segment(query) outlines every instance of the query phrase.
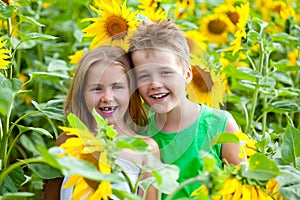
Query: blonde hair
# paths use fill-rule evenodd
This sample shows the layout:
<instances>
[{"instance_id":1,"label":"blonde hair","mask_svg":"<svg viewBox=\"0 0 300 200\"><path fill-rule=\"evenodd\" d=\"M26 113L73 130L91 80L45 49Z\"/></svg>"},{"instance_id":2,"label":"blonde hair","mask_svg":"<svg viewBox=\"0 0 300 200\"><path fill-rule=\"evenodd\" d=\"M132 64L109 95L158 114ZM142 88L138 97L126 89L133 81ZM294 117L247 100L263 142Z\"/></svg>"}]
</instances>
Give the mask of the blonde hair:
<instances>
[{"instance_id":1,"label":"blonde hair","mask_svg":"<svg viewBox=\"0 0 300 200\"><path fill-rule=\"evenodd\" d=\"M75 74L68 94L64 106L64 112L66 116L70 113L72 113L79 117L88 127L90 131L94 132L96 127L95 127L95 120L88 108L85 101L84 93L86 86L86 80L88 73L89 69L96 63L117 63L121 65L124 69L124 73L126 73L129 85L130 93L131 94L129 104L129 108L124 117L125 122L136 132L140 126L144 126L148 123L146 113L142 104L141 98L138 93L136 84L135 77L131 69L131 63L126 52L122 49L118 47L105 46L101 46L94 49L85 54L81 59L79 63Z\"/></svg>"},{"instance_id":2,"label":"blonde hair","mask_svg":"<svg viewBox=\"0 0 300 200\"><path fill-rule=\"evenodd\" d=\"M132 53L137 50L156 49L164 50L168 50L176 56L179 63L183 65L183 70L189 69L190 63L190 54L188 44L185 37L183 33L172 20L168 19L163 21L151 22L143 21L139 26L136 31L130 39L130 43L129 52Z\"/></svg>"}]
</instances>

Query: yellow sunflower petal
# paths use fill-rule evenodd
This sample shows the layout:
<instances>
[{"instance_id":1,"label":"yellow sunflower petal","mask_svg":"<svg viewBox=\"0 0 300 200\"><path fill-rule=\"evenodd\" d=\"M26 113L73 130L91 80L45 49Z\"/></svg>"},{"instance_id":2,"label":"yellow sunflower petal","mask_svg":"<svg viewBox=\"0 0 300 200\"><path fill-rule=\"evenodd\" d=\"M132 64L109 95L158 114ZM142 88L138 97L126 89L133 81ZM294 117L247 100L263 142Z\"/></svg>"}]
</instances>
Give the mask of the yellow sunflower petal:
<instances>
[{"instance_id":1,"label":"yellow sunflower petal","mask_svg":"<svg viewBox=\"0 0 300 200\"><path fill-rule=\"evenodd\" d=\"M103 152L100 154L99 167L100 171L103 173L109 173L111 172L111 168L109 164L109 161L107 156L107 152Z\"/></svg>"}]
</instances>

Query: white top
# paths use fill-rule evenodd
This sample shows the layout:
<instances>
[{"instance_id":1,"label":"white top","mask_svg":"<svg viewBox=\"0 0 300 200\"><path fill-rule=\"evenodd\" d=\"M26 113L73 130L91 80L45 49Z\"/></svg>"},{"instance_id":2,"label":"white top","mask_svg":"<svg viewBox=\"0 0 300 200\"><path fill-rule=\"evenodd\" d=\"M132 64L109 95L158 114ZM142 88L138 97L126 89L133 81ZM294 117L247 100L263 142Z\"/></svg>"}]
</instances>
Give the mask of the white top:
<instances>
[{"instance_id":1,"label":"white top","mask_svg":"<svg viewBox=\"0 0 300 200\"><path fill-rule=\"evenodd\" d=\"M140 169L136 167L133 163L127 160L121 158L117 158L115 161L115 164L119 166L127 175L130 179L133 185L136 184L137 181L140 174ZM73 187L65 188L62 187L60 191L60 199L65 200L70 200L72 199ZM115 183L111 184L111 187L115 189L121 190L126 192L131 193L129 184L127 182L124 182L120 183ZM62 186L66 183L69 178L70 177L66 176L63 181ZM124 178L123 174L121 172L118 174ZM117 200L118 198L113 195L112 198ZM81 199L83 200L86 198L84 197Z\"/></svg>"}]
</instances>

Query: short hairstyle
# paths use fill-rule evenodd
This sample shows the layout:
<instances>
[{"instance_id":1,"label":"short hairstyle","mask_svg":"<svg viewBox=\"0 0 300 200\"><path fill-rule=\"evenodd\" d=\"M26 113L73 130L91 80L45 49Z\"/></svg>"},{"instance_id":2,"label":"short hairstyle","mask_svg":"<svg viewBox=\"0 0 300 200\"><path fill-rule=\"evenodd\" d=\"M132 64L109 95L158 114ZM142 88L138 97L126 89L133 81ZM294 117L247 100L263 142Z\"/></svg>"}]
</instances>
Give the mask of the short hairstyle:
<instances>
[{"instance_id":1,"label":"short hairstyle","mask_svg":"<svg viewBox=\"0 0 300 200\"><path fill-rule=\"evenodd\" d=\"M90 51L83 56L80 60L76 71L68 94L64 106L64 112L67 117L67 113L72 113L78 116L88 127L92 132L95 131L95 120L91 113L88 109L85 101L84 92L86 88L86 81L89 69L96 63L103 63L103 65L107 65L107 63L115 63L120 64L123 68L126 74L129 85L130 95L129 108L127 112L124 117L125 122L136 132L140 126L144 126L148 123L146 113L142 104L141 98L138 93L134 74L133 75L132 65L128 56L124 50L118 47L104 46L100 46Z\"/></svg>"},{"instance_id":2,"label":"short hairstyle","mask_svg":"<svg viewBox=\"0 0 300 200\"><path fill-rule=\"evenodd\" d=\"M190 67L190 54L188 44L183 32L172 20L168 19L167 20L154 22L143 21L138 27L136 33L135 31L130 39L130 43L129 52L132 53L137 50L154 49L160 49L167 50L171 53L178 57L178 62L183 65L183 71Z\"/></svg>"}]
</instances>

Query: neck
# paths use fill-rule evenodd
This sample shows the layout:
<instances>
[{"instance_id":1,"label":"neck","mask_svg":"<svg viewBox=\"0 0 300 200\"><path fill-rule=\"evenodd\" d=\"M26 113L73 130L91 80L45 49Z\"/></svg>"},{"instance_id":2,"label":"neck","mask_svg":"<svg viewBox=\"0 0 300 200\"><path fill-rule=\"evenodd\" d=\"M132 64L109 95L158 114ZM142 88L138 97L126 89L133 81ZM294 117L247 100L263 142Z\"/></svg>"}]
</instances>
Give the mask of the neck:
<instances>
[{"instance_id":1,"label":"neck","mask_svg":"<svg viewBox=\"0 0 300 200\"><path fill-rule=\"evenodd\" d=\"M197 104L188 101L186 102L179 105L181 106L177 109L174 109L167 113L156 113L156 123L159 129L165 132L177 132L182 130L186 128L192 124L197 118L199 114L200 110L200 106Z\"/></svg>"}]
</instances>

